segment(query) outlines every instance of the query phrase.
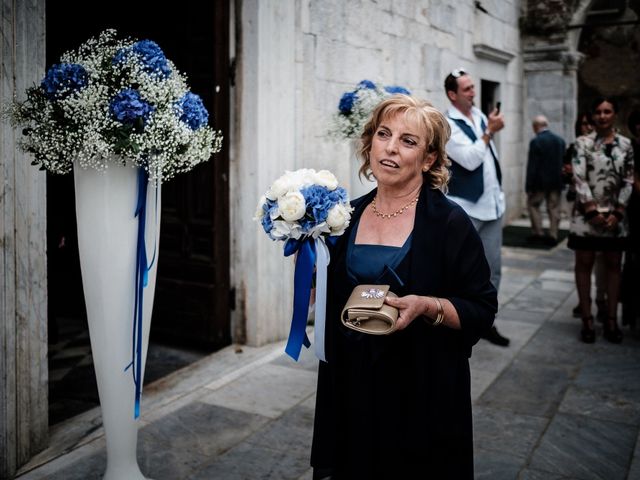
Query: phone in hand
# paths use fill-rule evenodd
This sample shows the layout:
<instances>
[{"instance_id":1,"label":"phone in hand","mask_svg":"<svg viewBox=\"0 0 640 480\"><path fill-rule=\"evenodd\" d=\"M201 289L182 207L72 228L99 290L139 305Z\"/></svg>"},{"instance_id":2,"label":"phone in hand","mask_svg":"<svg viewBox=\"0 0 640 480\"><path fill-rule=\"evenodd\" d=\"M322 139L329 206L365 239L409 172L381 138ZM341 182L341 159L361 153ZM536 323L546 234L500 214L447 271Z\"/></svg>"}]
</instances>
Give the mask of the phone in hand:
<instances>
[{"instance_id":1,"label":"phone in hand","mask_svg":"<svg viewBox=\"0 0 640 480\"><path fill-rule=\"evenodd\" d=\"M498 114L500 113L501 105L501 101L498 101L496 104L496 113Z\"/></svg>"}]
</instances>

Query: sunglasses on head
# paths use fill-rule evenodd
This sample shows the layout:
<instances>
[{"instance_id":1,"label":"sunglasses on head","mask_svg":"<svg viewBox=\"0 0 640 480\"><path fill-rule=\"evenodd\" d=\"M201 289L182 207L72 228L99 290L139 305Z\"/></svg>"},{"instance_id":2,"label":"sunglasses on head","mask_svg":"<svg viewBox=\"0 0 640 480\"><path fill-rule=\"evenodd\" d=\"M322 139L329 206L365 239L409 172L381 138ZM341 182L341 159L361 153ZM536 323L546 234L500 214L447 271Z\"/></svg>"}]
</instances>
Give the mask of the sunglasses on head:
<instances>
[{"instance_id":1,"label":"sunglasses on head","mask_svg":"<svg viewBox=\"0 0 640 480\"><path fill-rule=\"evenodd\" d=\"M459 68L452 71L451 74L452 77L457 78L461 77L463 75L467 74L467 73L464 69L460 68Z\"/></svg>"}]
</instances>

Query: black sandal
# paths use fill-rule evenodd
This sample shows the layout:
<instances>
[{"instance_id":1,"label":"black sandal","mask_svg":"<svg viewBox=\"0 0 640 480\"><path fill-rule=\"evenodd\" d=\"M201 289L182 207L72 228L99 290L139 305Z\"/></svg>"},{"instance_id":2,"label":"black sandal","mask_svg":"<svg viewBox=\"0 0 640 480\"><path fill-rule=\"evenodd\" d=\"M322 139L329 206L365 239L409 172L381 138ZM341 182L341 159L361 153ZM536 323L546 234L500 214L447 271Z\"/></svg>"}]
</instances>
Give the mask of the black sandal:
<instances>
[{"instance_id":1,"label":"black sandal","mask_svg":"<svg viewBox=\"0 0 640 480\"><path fill-rule=\"evenodd\" d=\"M593 327L593 315L582 319L583 327L580 333L581 335L581 339L584 343L588 343L590 344L595 342L596 336L595 330Z\"/></svg>"},{"instance_id":2,"label":"black sandal","mask_svg":"<svg viewBox=\"0 0 640 480\"><path fill-rule=\"evenodd\" d=\"M603 337L610 342L618 344L622 342L623 336L622 332L617 325L617 321L615 317L608 317L606 321L603 326ZM610 326L613 324L613 327Z\"/></svg>"}]
</instances>

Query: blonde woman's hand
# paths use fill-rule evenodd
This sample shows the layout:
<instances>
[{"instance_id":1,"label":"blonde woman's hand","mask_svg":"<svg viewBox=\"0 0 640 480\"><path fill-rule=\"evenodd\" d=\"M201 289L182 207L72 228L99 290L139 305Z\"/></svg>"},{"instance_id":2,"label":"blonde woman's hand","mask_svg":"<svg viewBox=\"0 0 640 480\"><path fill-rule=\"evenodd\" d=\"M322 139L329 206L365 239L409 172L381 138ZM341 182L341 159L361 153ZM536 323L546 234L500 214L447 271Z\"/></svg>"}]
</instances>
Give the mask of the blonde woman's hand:
<instances>
[{"instance_id":1,"label":"blonde woman's hand","mask_svg":"<svg viewBox=\"0 0 640 480\"><path fill-rule=\"evenodd\" d=\"M399 331L405 328L417 317L424 314L427 309L427 298L422 296L414 295L408 295L403 297L391 297L387 296L385 299L385 303L398 309L399 311L399 315L397 321L397 327Z\"/></svg>"}]
</instances>

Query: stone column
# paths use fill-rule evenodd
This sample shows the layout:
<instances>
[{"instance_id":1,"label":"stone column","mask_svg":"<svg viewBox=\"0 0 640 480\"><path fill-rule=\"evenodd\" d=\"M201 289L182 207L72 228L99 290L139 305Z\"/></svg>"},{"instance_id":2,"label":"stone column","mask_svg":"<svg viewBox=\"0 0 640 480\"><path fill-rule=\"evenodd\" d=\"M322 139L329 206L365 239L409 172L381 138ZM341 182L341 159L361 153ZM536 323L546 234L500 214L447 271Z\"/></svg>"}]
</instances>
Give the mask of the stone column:
<instances>
[{"instance_id":1,"label":"stone column","mask_svg":"<svg viewBox=\"0 0 640 480\"><path fill-rule=\"evenodd\" d=\"M296 83L295 48L296 0L237 0L235 25L237 29L237 80L235 98L234 152L230 161L231 231L233 255L231 277L237 293L236 309L233 313L234 342L244 341L251 346L285 338L288 334L292 309L293 279L293 258L283 256L282 243L269 240L259 224L252 220L259 198L274 180L287 170L295 170L296 130Z\"/></svg>"},{"instance_id":2,"label":"stone column","mask_svg":"<svg viewBox=\"0 0 640 480\"><path fill-rule=\"evenodd\" d=\"M530 43L524 47L523 56L526 94L524 138L529 140L532 136L530 121L536 114L544 114L549 120L551 130L559 134L568 142L573 141L577 101L577 70L583 55L576 51L572 51L566 43L558 44L548 44L538 41Z\"/></svg>"},{"instance_id":3,"label":"stone column","mask_svg":"<svg viewBox=\"0 0 640 480\"><path fill-rule=\"evenodd\" d=\"M20 134L4 123L0 129L0 478L12 478L18 468L46 445L48 433L48 399L46 253L46 178L44 173L30 165L30 159L16 150L16 140ZM22 1L2 0L0 15L0 102L3 106L12 99L14 92L23 96L26 88L43 78L45 63L45 3L35 0Z\"/></svg>"}]
</instances>

